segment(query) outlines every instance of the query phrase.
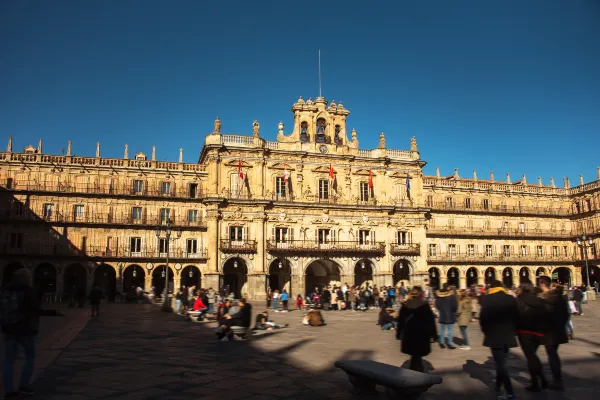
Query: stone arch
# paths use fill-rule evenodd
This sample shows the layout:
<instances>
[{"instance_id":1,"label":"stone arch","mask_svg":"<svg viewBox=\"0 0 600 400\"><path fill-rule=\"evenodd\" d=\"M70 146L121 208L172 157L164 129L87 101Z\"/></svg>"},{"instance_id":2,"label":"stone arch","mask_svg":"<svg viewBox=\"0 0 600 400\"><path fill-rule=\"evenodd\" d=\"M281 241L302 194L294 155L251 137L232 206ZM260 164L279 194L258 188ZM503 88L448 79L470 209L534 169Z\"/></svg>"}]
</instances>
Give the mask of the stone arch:
<instances>
[{"instance_id":1,"label":"stone arch","mask_svg":"<svg viewBox=\"0 0 600 400\"><path fill-rule=\"evenodd\" d=\"M9 284L15 271L19 270L18 269L24 268L26 267L22 264L18 262L11 262L3 266L2 271L2 286Z\"/></svg>"},{"instance_id":2,"label":"stone arch","mask_svg":"<svg viewBox=\"0 0 600 400\"><path fill-rule=\"evenodd\" d=\"M117 271L115 267L109 264L103 263L96 266L94 270L94 286L99 284L104 294L110 302L115 300L117 289Z\"/></svg>"},{"instance_id":3,"label":"stone arch","mask_svg":"<svg viewBox=\"0 0 600 400\"><path fill-rule=\"evenodd\" d=\"M222 259L221 267L221 271L223 271L223 269L227 263L231 260L236 259L240 259L244 261L245 265L248 270L248 272L254 271L254 266L252 260L253 259L250 259L248 255L244 254L241 254L237 255L232 255Z\"/></svg>"},{"instance_id":4,"label":"stone arch","mask_svg":"<svg viewBox=\"0 0 600 400\"><path fill-rule=\"evenodd\" d=\"M156 266L151 270L152 276L152 285L155 289L155 296L160 297L164 295L167 266L164 264ZM174 271L173 267L169 266L168 269L168 290L171 294L173 292L174 276Z\"/></svg>"},{"instance_id":5,"label":"stone arch","mask_svg":"<svg viewBox=\"0 0 600 400\"><path fill-rule=\"evenodd\" d=\"M479 276L481 275L480 271L476 268L475 267L472 267L468 268L465 274L466 274L466 279L467 287L469 287L477 285L479 281Z\"/></svg>"},{"instance_id":6,"label":"stone arch","mask_svg":"<svg viewBox=\"0 0 600 400\"><path fill-rule=\"evenodd\" d=\"M244 257L230 257L224 262L223 269L222 282L221 286L229 288L230 293L233 293L236 298L247 297L248 291L248 278L249 268Z\"/></svg>"},{"instance_id":7,"label":"stone arch","mask_svg":"<svg viewBox=\"0 0 600 400\"><path fill-rule=\"evenodd\" d=\"M41 295L57 292L57 271L56 267L52 264L44 262L38 265L35 269L33 275L33 285L38 294Z\"/></svg>"},{"instance_id":8,"label":"stone arch","mask_svg":"<svg viewBox=\"0 0 600 400\"><path fill-rule=\"evenodd\" d=\"M397 259L392 268L392 276L393 284L396 288L402 283L406 284L405 285L411 281L411 276L413 272L413 268L412 264L409 260L405 258Z\"/></svg>"},{"instance_id":9,"label":"stone arch","mask_svg":"<svg viewBox=\"0 0 600 400\"><path fill-rule=\"evenodd\" d=\"M569 287L571 287L573 283L573 276L572 272L569 268L565 267L557 267L552 270L552 280L558 282L562 284L568 284Z\"/></svg>"},{"instance_id":10,"label":"stone arch","mask_svg":"<svg viewBox=\"0 0 600 400\"><path fill-rule=\"evenodd\" d=\"M493 267L488 267L485 269L484 276L484 281L486 284L490 284L493 281L497 279L497 272L495 268Z\"/></svg>"},{"instance_id":11,"label":"stone arch","mask_svg":"<svg viewBox=\"0 0 600 400\"><path fill-rule=\"evenodd\" d=\"M321 291L333 282L337 282L346 283L341 281L343 274L343 269L341 265L333 259L316 259L306 264L304 277L305 279L305 288L306 294L311 293L317 288Z\"/></svg>"},{"instance_id":12,"label":"stone arch","mask_svg":"<svg viewBox=\"0 0 600 400\"><path fill-rule=\"evenodd\" d=\"M441 272L439 268L435 267L430 267L428 271L429 277L429 282L431 288L438 290L440 289L441 276Z\"/></svg>"},{"instance_id":13,"label":"stone arch","mask_svg":"<svg viewBox=\"0 0 600 400\"><path fill-rule=\"evenodd\" d=\"M144 288L146 274L146 270L141 266L137 264L131 264L124 269L122 273L123 285L123 289L124 293L136 293L137 286L138 287Z\"/></svg>"},{"instance_id":14,"label":"stone arch","mask_svg":"<svg viewBox=\"0 0 600 400\"><path fill-rule=\"evenodd\" d=\"M63 290L66 295L77 297L82 297L84 298L88 290L87 286L88 276L88 272L86 268L81 264L77 263L73 263L68 266L64 271L63 276Z\"/></svg>"},{"instance_id":15,"label":"stone arch","mask_svg":"<svg viewBox=\"0 0 600 400\"><path fill-rule=\"evenodd\" d=\"M452 268L449 268L446 274L447 280L448 285L457 287L458 289L460 286L460 279L461 273L459 268L455 267L450 267Z\"/></svg>"},{"instance_id":16,"label":"stone arch","mask_svg":"<svg viewBox=\"0 0 600 400\"><path fill-rule=\"evenodd\" d=\"M591 287L594 288L594 284L595 282L599 282L600 284L600 267L596 265L593 265L589 264L588 266L589 272L589 282ZM582 267L581 268L581 274L582 284L587 285L587 272L585 266L584 266ZM575 276L574 273L573 276Z\"/></svg>"},{"instance_id":17,"label":"stone arch","mask_svg":"<svg viewBox=\"0 0 600 400\"><path fill-rule=\"evenodd\" d=\"M536 270L535 277L538 278L542 276L548 276L548 270L544 267L538 267Z\"/></svg>"},{"instance_id":18,"label":"stone arch","mask_svg":"<svg viewBox=\"0 0 600 400\"><path fill-rule=\"evenodd\" d=\"M364 258L359 260L354 263L354 286L363 286L361 285L366 284L373 285L373 277L375 268L373 263L369 258Z\"/></svg>"},{"instance_id":19,"label":"stone arch","mask_svg":"<svg viewBox=\"0 0 600 400\"><path fill-rule=\"evenodd\" d=\"M513 268L509 267L506 267L502 272L502 281L505 287L510 288L511 288L515 285L514 278L514 272Z\"/></svg>"},{"instance_id":20,"label":"stone arch","mask_svg":"<svg viewBox=\"0 0 600 400\"><path fill-rule=\"evenodd\" d=\"M183 286L196 286L196 288L202 288L202 274L201 270L198 266L194 265L186 265L180 272L180 284L183 288Z\"/></svg>"},{"instance_id":21,"label":"stone arch","mask_svg":"<svg viewBox=\"0 0 600 400\"><path fill-rule=\"evenodd\" d=\"M269 267L267 281L267 289L271 289L273 291L277 290L281 293L284 289L287 291L290 297L292 296L292 287L293 282L292 271L292 264L290 260L284 257L274 258L269 264Z\"/></svg>"},{"instance_id":22,"label":"stone arch","mask_svg":"<svg viewBox=\"0 0 600 400\"><path fill-rule=\"evenodd\" d=\"M345 259L337 257L326 258L318 257L313 257L304 260L304 264L302 267L302 274L305 275L308 267L312 263L316 261L324 260L328 260L333 262L337 264L340 269L340 275L345 276L352 275L353 271L350 271L348 267L348 263ZM377 269L375 265L376 271ZM354 263L351 264L354 265Z\"/></svg>"},{"instance_id":23,"label":"stone arch","mask_svg":"<svg viewBox=\"0 0 600 400\"><path fill-rule=\"evenodd\" d=\"M531 276L533 275L528 267L521 267L519 271L519 281L521 284L524 283L532 283Z\"/></svg>"}]
</instances>

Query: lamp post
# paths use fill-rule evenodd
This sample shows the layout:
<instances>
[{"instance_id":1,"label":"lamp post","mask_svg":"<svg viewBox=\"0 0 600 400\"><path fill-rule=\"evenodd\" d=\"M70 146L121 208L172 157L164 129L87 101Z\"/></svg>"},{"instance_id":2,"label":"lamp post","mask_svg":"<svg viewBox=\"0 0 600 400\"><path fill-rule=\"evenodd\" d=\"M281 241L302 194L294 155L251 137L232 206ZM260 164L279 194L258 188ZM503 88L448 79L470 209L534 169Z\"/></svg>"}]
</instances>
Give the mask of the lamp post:
<instances>
[{"instance_id":1,"label":"lamp post","mask_svg":"<svg viewBox=\"0 0 600 400\"><path fill-rule=\"evenodd\" d=\"M583 235L577 237L577 245L583 249L585 260L587 287L587 291L590 291L591 289L589 277L588 253L587 249L595 246L594 245L592 238L587 238L585 234L581 234Z\"/></svg>"},{"instance_id":2,"label":"lamp post","mask_svg":"<svg viewBox=\"0 0 600 400\"><path fill-rule=\"evenodd\" d=\"M163 301L161 311L166 312L172 312L172 308L169 299L169 254L170 242L180 238L183 233L179 230L176 231L176 238L170 239L173 232L172 227L172 221L168 218L164 226L158 225L156 228L156 237L160 240L162 231L166 232L165 233L166 241L166 255L165 278L165 285Z\"/></svg>"}]
</instances>

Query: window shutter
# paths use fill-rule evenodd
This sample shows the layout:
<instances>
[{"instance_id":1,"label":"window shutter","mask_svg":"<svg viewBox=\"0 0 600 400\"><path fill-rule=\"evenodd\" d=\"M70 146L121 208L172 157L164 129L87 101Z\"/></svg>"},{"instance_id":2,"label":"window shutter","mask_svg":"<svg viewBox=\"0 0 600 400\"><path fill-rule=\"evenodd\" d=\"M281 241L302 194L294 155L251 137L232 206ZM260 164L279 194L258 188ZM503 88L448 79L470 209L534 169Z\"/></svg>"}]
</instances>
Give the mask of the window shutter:
<instances>
[{"instance_id":1,"label":"window shutter","mask_svg":"<svg viewBox=\"0 0 600 400\"><path fill-rule=\"evenodd\" d=\"M333 229L329 232L331 232L331 242L333 243L337 243L337 231L334 229Z\"/></svg>"},{"instance_id":2,"label":"window shutter","mask_svg":"<svg viewBox=\"0 0 600 400\"><path fill-rule=\"evenodd\" d=\"M376 234L375 230L372 230L371 233L372 237L371 238L371 243L374 244L376 243Z\"/></svg>"},{"instance_id":3,"label":"window shutter","mask_svg":"<svg viewBox=\"0 0 600 400\"><path fill-rule=\"evenodd\" d=\"M171 208L169 212L169 217L172 222L175 222L175 209Z\"/></svg>"},{"instance_id":4,"label":"window shutter","mask_svg":"<svg viewBox=\"0 0 600 400\"><path fill-rule=\"evenodd\" d=\"M171 184L171 196L176 196L176 183L173 181Z\"/></svg>"},{"instance_id":5,"label":"window shutter","mask_svg":"<svg viewBox=\"0 0 600 400\"><path fill-rule=\"evenodd\" d=\"M292 241L293 243L294 237L294 228L292 227L293 228L289 228L289 237L290 241Z\"/></svg>"},{"instance_id":6,"label":"window shutter","mask_svg":"<svg viewBox=\"0 0 600 400\"><path fill-rule=\"evenodd\" d=\"M246 226L244 226L243 229L243 241L246 242L248 241L248 235L249 231L247 230L250 229Z\"/></svg>"},{"instance_id":7,"label":"window shutter","mask_svg":"<svg viewBox=\"0 0 600 400\"><path fill-rule=\"evenodd\" d=\"M277 241L276 240L276 227L272 227L271 240L273 242Z\"/></svg>"},{"instance_id":8,"label":"window shutter","mask_svg":"<svg viewBox=\"0 0 600 400\"><path fill-rule=\"evenodd\" d=\"M318 229L315 229L314 233L314 237L315 243L318 243Z\"/></svg>"},{"instance_id":9,"label":"window shutter","mask_svg":"<svg viewBox=\"0 0 600 400\"><path fill-rule=\"evenodd\" d=\"M231 227L227 226L225 228L225 239L228 240L229 238L230 232L230 228Z\"/></svg>"}]
</instances>

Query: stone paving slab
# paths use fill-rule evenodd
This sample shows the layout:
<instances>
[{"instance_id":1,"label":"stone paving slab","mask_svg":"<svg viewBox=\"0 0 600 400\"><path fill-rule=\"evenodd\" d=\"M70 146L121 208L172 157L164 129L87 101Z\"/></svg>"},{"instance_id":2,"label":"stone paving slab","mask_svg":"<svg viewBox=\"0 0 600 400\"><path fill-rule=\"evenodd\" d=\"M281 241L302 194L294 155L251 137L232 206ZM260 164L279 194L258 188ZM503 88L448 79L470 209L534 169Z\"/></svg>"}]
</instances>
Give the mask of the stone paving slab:
<instances>
[{"instance_id":1,"label":"stone paving slab","mask_svg":"<svg viewBox=\"0 0 600 400\"><path fill-rule=\"evenodd\" d=\"M192 324L177 316L162 313L153 305L106 305L101 317L92 319L73 341L40 376L34 385L39 399L323 399L351 399L345 374L332 366L336 359L370 359L400 366L409 358L399 352L400 343L394 339L394 331L382 331L375 325L377 314L374 310L365 313L348 311L324 313L327 327L303 327L299 311L271 314L276 322L289 323L290 327L244 341L218 342L214 334L215 323ZM524 359L520 351L516 349L508 363L519 398L584 400L596 398L594 391L600 387L600 329L600 304L587 307L585 316L574 318L577 340L561 348L567 391L563 394L548 391L535 397L523 390L529 382ZM425 395L423 399L453 399L459 396L476 396L481 399L492 399L494 367L488 350L481 346L482 336L476 323L468 328L473 349L469 351L440 349L436 347L427 359L445 380ZM542 361L546 363L545 353L541 351ZM368 398L384 398L382 394ZM259 305L253 312L262 311Z\"/></svg>"}]
</instances>

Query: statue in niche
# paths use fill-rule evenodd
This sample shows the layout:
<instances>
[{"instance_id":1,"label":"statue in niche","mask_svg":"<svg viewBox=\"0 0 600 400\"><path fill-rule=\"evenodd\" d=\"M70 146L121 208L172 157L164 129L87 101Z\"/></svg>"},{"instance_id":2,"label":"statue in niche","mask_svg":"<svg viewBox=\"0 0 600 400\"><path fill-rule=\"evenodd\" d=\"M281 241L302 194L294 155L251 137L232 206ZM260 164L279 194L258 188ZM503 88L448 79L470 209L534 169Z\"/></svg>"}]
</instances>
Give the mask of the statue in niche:
<instances>
[{"instance_id":1,"label":"statue in niche","mask_svg":"<svg viewBox=\"0 0 600 400\"><path fill-rule=\"evenodd\" d=\"M215 121L214 122L214 133L220 133L221 131L221 120L217 117Z\"/></svg>"},{"instance_id":2,"label":"statue in niche","mask_svg":"<svg viewBox=\"0 0 600 400\"><path fill-rule=\"evenodd\" d=\"M302 143L303 141L303 143L308 141L308 132L307 134L308 127L308 123L306 122L302 122L301 124L300 137Z\"/></svg>"},{"instance_id":3,"label":"statue in niche","mask_svg":"<svg viewBox=\"0 0 600 400\"><path fill-rule=\"evenodd\" d=\"M325 131L326 123L324 119L320 117L317 121L316 142L319 143L325 143Z\"/></svg>"},{"instance_id":4,"label":"statue in niche","mask_svg":"<svg viewBox=\"0 0 600 400\"><path fill-rule=\"evenodd\" d=\"M256 119L253 123L253 136L255 137L259 137L260 135L260 125Z\"/></svg>"},{"instance_id":5,"label":"statue in niche","mask_svg":"<svg viewBox=\"0 0 600 400\"><path fill-rule=\"evenodd\" d=\"M340 125L336 125L335 128L334 142L336 146L339 145L341 140L340 139L341 127Z\"/></svg>"}]
</instances>

